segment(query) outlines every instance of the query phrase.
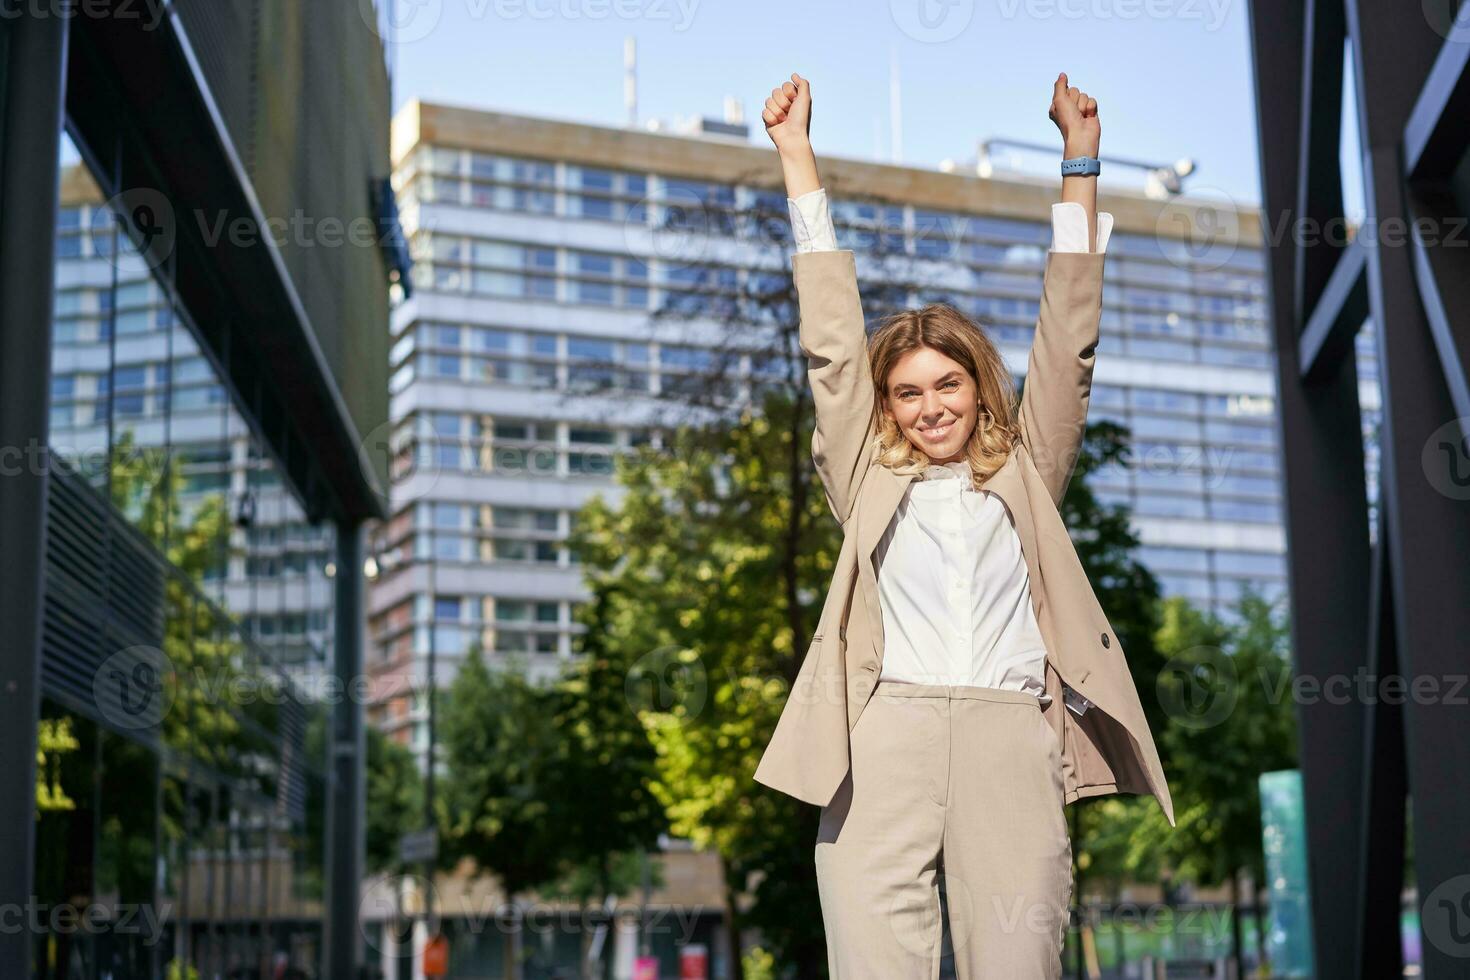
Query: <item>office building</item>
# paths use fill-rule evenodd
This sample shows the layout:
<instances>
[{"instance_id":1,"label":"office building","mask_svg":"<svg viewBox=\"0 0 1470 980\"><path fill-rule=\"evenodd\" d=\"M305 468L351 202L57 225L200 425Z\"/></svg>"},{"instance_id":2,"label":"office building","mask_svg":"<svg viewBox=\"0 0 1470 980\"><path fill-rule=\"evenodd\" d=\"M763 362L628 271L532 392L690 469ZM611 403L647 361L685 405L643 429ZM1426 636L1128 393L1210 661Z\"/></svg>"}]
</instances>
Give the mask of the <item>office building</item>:
<instances>
[{"instance_id":1,"label":"office building","mask_svg":"<svg viewBox=\"0 0 1470 980\"><path fill-rule=\"evenodd\" d=\"M0 616L7 633L0 684L0 760L8 781L0 805L0 906L11 912L0 934L0 976L351 976L362 957L357 913L363 862L363 710L316 682L359 674L363 639L363 524L385 515L386 460L373 458L367 436L385 424L389 291L393 272L407 273L392 247L387 80L381 42L354 5L222 2L164 8L96 5L84 12L32 9L0 18L0 445L7 447L0 505ZM325 222L368 230L366 244L331 243Z\"/></svg>"},{"instance_id":2,"label":"office building","mask_svg":"<svg viewBox=\"0 0 1470 980\"><path fill-rule=\"evenodd\" d=\"M399 461L392 518L374 540L381 567L370 597L371 662L384 680L373 721L423 749L426 659L432 645L443 684L470 647L522 657L539 676L554 673L574 652L573 609L585 596L578 567L564 545L574 511L592 494L610 491L610 455L660 441L680 392L705 392L711 372L732 404L760 390L762 365L717 336L731 297L761 274L788 268L789 240L779 169L769 148L720 126L703 133L665 135L412 101L394 119L394 177L415 265L415 296L394 311L390 385ZM1133 431L1134 467L1099 471L1092 484L1101 500L1131 506L1144 560L1169 593L1225 616L1244 582L1278 598L1285 579L1271 349L1264 319L1263 232L1257 211L1207 199L1161 201L1115 189L1104 177L1101 205L1116 218L1108 253L1102 334L1089 418L1117 420ZM841 246L858 250L863 268L885 275L895 257L987 325L1019 377L1026 368L1059 179L989 177L824 157L822 163ZM705 319L655 315L669 309L707 311ZM900 299L916 303L935 291L910 287Z\"/></svg>"}]
</instances>

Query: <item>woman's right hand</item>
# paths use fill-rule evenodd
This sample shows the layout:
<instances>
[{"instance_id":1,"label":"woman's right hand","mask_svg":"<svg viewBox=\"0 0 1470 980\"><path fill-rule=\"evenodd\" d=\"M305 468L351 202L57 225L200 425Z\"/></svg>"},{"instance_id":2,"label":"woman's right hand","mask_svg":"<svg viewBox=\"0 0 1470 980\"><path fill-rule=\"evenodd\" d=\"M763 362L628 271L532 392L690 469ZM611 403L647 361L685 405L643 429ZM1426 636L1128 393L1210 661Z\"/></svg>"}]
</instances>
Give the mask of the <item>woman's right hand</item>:
<instances>
[{"instance_id":1,"label":"woman's right hand","mask_svg":"<svg viewBox=\"0 0 1470 980\"><path fill-rule=\"evenodd\" d=\"M794 72L789 80L771 91L771 95L766 101L762 116L768 135L779 152L810 148L809 135L811 109L810 83Z\"/></svg>"},{"instance_id":2,"label":"woman's right hand","mask_svg":"<svg viewBox=\"0 0 1470 980\"><path fill-rule=\"evenodd\" d=\"M793 199L821 187L809 138L811 107L810 82L793 72L790 80L775 88L766 102L762 115L768 133L780 156L788 197Z\"/></svg>"}]
</instances>

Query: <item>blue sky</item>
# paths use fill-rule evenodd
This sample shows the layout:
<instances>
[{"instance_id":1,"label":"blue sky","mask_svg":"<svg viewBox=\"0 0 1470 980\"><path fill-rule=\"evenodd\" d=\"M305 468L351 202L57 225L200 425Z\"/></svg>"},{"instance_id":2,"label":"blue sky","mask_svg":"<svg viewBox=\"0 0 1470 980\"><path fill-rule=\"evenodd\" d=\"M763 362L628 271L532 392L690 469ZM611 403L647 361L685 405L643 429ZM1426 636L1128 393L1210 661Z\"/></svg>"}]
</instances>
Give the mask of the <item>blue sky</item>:
<instances>
[{"instance_id":1,"label":"blue sky","mask_svg":"<svg viewBox=\"0 0 1470 980\"><path fill-rule=\"evenodd\" d=\"M623 37L638 38L640 117L719 116L725 95L741 97L757 145L766 145L758 114L769 89L796 70L813 80L813 138L818 152L866 159L889 158L889 61L896 58L901 86L903 161L933 167L943 158L970 159L980 138L999 137L1060 146L1060 137L1045 113L1058 71L1099 100L1104 154L1162 163L1191 156L1199 168L1187 185L1190 192L1255 205L1259 200L1255 123L1245 0L823 0L786 4L725 0L396 0L396 103L414 97L615 126L623 123ZM1116 168L1102 174L1101 185L1142 186L1139 172Z\"/></svg>"}]
</instances>

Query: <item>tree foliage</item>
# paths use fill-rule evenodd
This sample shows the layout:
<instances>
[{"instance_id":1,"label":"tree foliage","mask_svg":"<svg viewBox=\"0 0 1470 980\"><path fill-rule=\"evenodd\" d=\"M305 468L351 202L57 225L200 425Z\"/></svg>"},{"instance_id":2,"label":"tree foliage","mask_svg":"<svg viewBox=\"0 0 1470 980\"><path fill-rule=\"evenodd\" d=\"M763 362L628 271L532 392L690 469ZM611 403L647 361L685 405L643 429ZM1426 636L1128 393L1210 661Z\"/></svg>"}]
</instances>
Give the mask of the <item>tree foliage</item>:
<instances>
[{"instance_id":1,"label":"tree foliage","mask_svg":"<svg viewBox=\"0 0 1470 980\"><path fill-rule=\"evenodd\" d=\"M741 925L757 927L783 963L797 964L801 976L817 976L826 966L820 907L809 869L816 837L817 809L755 783L752 776L807 649L840 545L840 529L830 516L810 459L810 404L772 391L759 411L749 409L732 422L681 428L664 451L646 450L619 464L617 504L596 497L580 512L575 547L587 567L589 585L603 609L604 646L629 667L628 690L658 753L658 778L653 788L677 835L719 852L727 875L727 912Z\"/></svg>"}]
</instances>

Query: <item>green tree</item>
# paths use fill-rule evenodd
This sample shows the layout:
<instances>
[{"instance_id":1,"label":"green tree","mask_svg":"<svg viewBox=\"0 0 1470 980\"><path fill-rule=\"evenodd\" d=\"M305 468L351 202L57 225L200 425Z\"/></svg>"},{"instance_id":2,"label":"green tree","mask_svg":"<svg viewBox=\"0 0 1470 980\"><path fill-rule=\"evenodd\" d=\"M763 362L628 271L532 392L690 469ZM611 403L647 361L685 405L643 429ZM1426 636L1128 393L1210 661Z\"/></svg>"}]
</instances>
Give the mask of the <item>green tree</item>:
<instances>
[{"instance_id":1,"label":"green tree","mask_svg":"<svg viewBox=\"0 0 1470 980\"><path fill-rule=\"evenodd\" d=\"M1171 829L1157 809L1143 800L1114 798L1099 806L1100 831L1090 844L1106 851L1109 867L1120 879L1190 881L1206 886L1227 885L1238 910L1240 903L1240 876L1246 871L1257 884L1264 880L1258 778L1261 773L1296 766L1295 712L1289 696L1289 633L1283 617L1249 585L1234 605L1230 624L1176 596L1161 600L1157 647L1168 659L1152 688L1166 718L1155 734L1165 754L1178 827ZM1240 963L1241 937L1239 915L1232 916L1233 954ZM1257 935L1260 939L1260 897L1256 896Z\"/></svg>"},{"instance_id":2,"label":"green tree","mask_svg":"<svg viewBox=\"0 0 1470 980\"><path fill-rule=\"evenodd\" d=\"M1205 885L1228 884L1237 910L1240 905L1240 875L1247 871L1255 883L1264 881L1258 778L1262 772L1293 768L1297 765L1295 708L1290 697L1289 629L1283 616L1249 584L1233 606L1235 623L1227 627L1176 598L1168 602L1161 644L1171 651L1171 668L1160 677L1159 696L1170 705L1171 723L1164 733L1178 776L1178 832L1168 837L1163 848L1168 860L1183 876ZM1241 935L1238 915L1232 917L1234 955L1240 963ZM1219 645L1193 642L1200 635L1223 637ZM1140 835L1152 832L1147 822L1138 828Z\"/></svg>"},{"instance_id":3,"label":"green tree","mask_svg":"<svg viewBox=\"0 0 1470 980\"><path fill-rule=\"evenodd\" d=\"M1094 474L1106 467L1133 468L1129 430L1113 421L1088 423L1075 471L1059 511L1094 592L1127 655L1128 666L1151 730L1157 731L1165 722L1165 714L1154 692L1157 676L1166 661L1154 638L1159 625L1159 581L1137 556L1141 541L1131 526L1132 509L1121 503L1102 504L1092 487Z\"/></svg>"},{"instance_id":4,"label":"green tree","mask_svg":"<svg viewBox=\"0 0 1470 980\"><path fill-rule=\"evenodd\" d=\"M399 840L403 835L421 829L424 824L424 788L422 775L411 750L395 742L377 728L367 725L365 733L366 750L365 773L365 873L390 872L402 867L398 858ZM304 741L307 757L325 762L329 757L326 747L326 732L331 723L330 710L323 710L312 713ZM325 800L314 793L313 804L307 808L307 835L309 840L324 840L326 812Z\"/></svg>"},{"instance_id":5,"label":"green tree","mask_svg":"<svg viewBox=\"0 0 1470 980\"><path fill-rule=\"evenodd\" d=\"M546 776L545 793L551 816L551 831L561 844L559 857L565 870L540 892L546 897L575 901L583 911L579 921L609 925L592 907L631 890L641 882L643 853L657 848L659 835L668 829L667 817L652 788L657 775L655 750L647 732L631 707L625 684L633 665L618 658L615 646L608 643L610 602L600 594L580 610L579 619L588 628L580 643L580 654L552 689L553 726L559 738ZM582 959L585 964L593 934L590 928L583 933ZM611 969L611 956L602 956L605 971Z\"/></svg>"},{"instance_id":6,"label":"green tree","mask_svg":"<svg viewBox=\"0 0 1470 980\"><path fill-rule=\"evenodd\" d=\"M561 847L552 819L551 771L560 751L560 739L554 726L556 692L530 682L518 661L491 671L477 645L463 658L454 681L440 697L438 739L446 777L437 783L435 806L440 833L439 869L452 872L466 862L475 873L494 875L509 902L515 900L562 874ZM517 942L506 942L506 976L519 976Z\"/></svg>"},{"instance_id":7,"label":"green tree","mask_svg":"<svg viewBox=\"0 0 1470 980\"><path fill-rule=\"evenodd\" d=\"M1092 488L1096 474L1105 467L1131 468L1130 440L1127 428L1108 420L1088 423L1074 473L1059 511L1092 588L1127 654L1127 662L1151 731L1157 736L1168 719L1154 694L1157 676L1166 661L1157 644L1159 582L1137 556L1140 540L1131 527L1131 511L1125 504L1103 504ZM1159 872L1154 848L1141 849L1133 831L1143 811L1158 808L1152 798L1112 796L1079 800L1070 805L1078 903L1084 900L1084 891L1101 891L1114 902L1128 880L1149 879ZM1084 929L1092 928L1084 918Z\"/></svg>"},{"instance_id":8,"label":"green tree","mask_svg":"<svg viewBox=\"0 0 1470 980\"><path fill-rule=\"evenodd\" d=\"M376 727L366 726L367 759L365 764L366 788L365 862L367 871L385 871L397 866L400 837L424 827L424 781L413 753L409 748L394 741Z\"/></svg>"},{"instance_id":9,"label":"green tree","mask_svg":"<svg viewBox=\"0 0 1470 980\"><path fill-rule=\"evenodd\" d=\"M827 969L820 906L810 869L818 809L755 783L752 776L804 655L840 545L840 529L829 513L810 458L810 405L801 387L797 398L772 390L759 410L747 410L737 420L679 428L663 453L647 449L618 463L619 503L614 507L598 496L579 513L575 546L584 564L589 588L602 606L603 642L613 660L634 665L629 684L657 751L659 778L654 787L676 834L719 853L727 887L726 915L736 938L747 927L758 928L779 961L803 977L821 977Z\"/></svg>"}]
</instances>

